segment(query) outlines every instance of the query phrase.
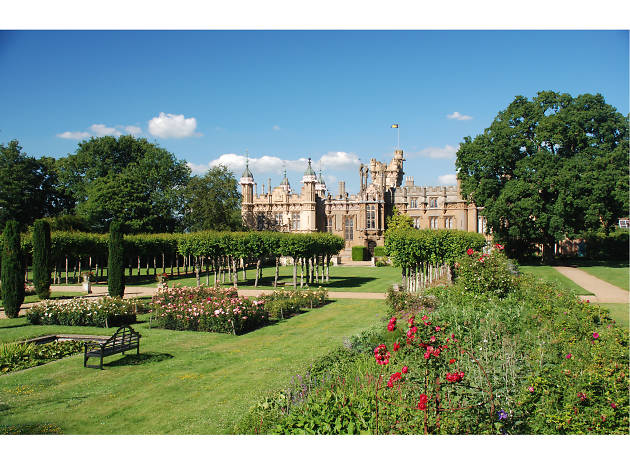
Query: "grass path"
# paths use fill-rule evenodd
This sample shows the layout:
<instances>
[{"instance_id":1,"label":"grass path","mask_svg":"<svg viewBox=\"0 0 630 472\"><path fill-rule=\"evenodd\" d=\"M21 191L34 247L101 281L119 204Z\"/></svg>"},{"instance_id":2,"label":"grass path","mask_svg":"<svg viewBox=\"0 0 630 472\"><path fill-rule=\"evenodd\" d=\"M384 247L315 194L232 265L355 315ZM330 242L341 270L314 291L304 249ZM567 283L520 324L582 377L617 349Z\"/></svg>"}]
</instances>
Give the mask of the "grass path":
<instances>
[{"instance_id":1,"label":"grass path","mask_svg":"<svg viewBox=\"0 0 630 472\"><path fill-rule=\"evenodd\" d=\"M0 376L0 426L22 431L36 430L44 423L67 434L214 434L231 433L234 425L263 394L289 384L293 376L304 371L312 361L342 343L344 337L360 332L377 321L377 313L384 314L384 302L379 300L338 300L290 319L238 337L220 334L170 331L147 328L145 323L136 325L142 336L140 358L116 356L106 358L105 371L82 368L82 356L76 356L24 371ZM0 320L0 338L6 341L62 331L102 334L113 331L98 328L23 326L25 319Z\"/></svg>"}]
</instances>

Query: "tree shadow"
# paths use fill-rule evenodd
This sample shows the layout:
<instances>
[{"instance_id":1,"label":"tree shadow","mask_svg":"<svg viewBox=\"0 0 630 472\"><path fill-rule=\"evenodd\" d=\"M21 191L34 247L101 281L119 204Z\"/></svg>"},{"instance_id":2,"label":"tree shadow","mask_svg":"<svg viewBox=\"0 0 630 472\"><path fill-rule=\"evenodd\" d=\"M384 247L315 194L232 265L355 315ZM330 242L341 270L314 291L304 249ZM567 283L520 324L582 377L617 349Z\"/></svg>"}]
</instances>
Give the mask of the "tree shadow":
<instances>
[{"instance_id":1,"label":"tree shadow","mask_svg":"<svg viewBox=\"0 0 630 472\"><path fill-rule=\"evenodd\" d=\"M103 365L112 367L130 365L136 365L151 364L164 361L170 359L174 358L174 356L170 354L166 353L162 353L146 352L148 353L132 354L124 355L124 356L114 361L113 361Z\"/></svg>"},{"instance_id":2,"label":"tree shadow","mask_svg":"<svg viewBox=\"0 0 630 472\"><path fill-rule=\"evenodd\" d=\"M25 323L21 324L6 326L0 326L0 329L5 329L22 327L29 326L34 326L30 323Z\"/></svg>"}]
</instances>

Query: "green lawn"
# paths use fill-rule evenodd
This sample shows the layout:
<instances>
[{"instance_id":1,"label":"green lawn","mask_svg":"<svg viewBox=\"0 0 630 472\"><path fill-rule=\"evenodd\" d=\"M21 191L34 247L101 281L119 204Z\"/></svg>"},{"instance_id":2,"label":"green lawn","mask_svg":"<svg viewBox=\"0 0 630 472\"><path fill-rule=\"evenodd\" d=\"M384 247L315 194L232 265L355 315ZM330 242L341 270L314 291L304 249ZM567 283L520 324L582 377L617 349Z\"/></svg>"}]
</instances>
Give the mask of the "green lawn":
<instances>
[{"instance_id":1,"label":"green lawn","mask_svg":"<svg viewBox=\"0 0 630 472\"><path fill-rule=\"evenodd\" d=\"M616 261L591 261L577 260L576 265L582 270L609 283L625 290L630 290L630 268L628 265L627 261L622 262Z\"/></svg>"},{"instance_id":2,"label":"green lawn","mask_svg":"<svg viewBox=\"0 0 630 472\"><path fill-rule=\"evenodd\" d=\"M598 305L609 310L610 310L611 316L619 325L628 328L630 325L629 321L630 313L629 315L630 304L616 303L618 304L608 303L599 303Z\"/></svg>"},{"instance_id":3,"label":"green lawn","mask_svg":"<svg viewBox=\"0 0 630 472\"><path fill-rule=\"evenodd\" d=\"M561 289L575 293L577 295L593 295L592 293L578 285L568 278L561 274L551 266L529 265L521 265L520 268L523 273L531 274L539 280L556 283Z\"/></svg>"},{"instance_id":4,"label":"green lawn","mask_svg":"<svg viewBox=\"0 0 630 472\"><path fill-rule=\"evenodd\" d=\"M85 295L85 292L73 292L70 291L66 292L51 292L51 299L59 299L68 298ZM25 297L23 304L24 303L39 302L40 300L37 295L29 295ZM0 298L0 307L3 306Z\"/></svg>"},{"instance_id":5,"label":"green lawn","mask_svg":"<svg viewBox=\"0 0 630 472\"><path fill-rule=\"evenodd\" d=\"M331 291L385 292L393 283L400 283L401 277L401 269L390 266L381 267L359 266L330 266L330 283L321 285ZM275 271L275 267L264 267L263 276L259 281L258 288L265 289L272 289ZM279 287L292 286L292 266L280 266L279 271ZM239 270L238 287L246 289L254 288L255 270L251 269L247 271L247 281L243 281L242 272ZM175 276L169 279L169 285L175 283L188 286L197 285L194 275L189 274L185 277L182 273L180 277ZM158 284L152 279L146 283L140 284L153 287ZM209 283L205 272L201 278L201 283ZM209 282L210 286L215 282L211 272ZM233 283L225 283L224 286L231 286ZM300 273L298 267L298 287ZM128 285L135 285L132 280ZM318 282L311 285L318 286Z\"/></svg>"},{"instance_id":6,"label":"green lawn","mask_svg":"<svg viewBox=\"0 0 630 472\"><path fill-rule=\"evenodd\" d=\"M135 326L143 336L140 357L118 355L106 358L105 371L83 368L81 354L27 370L0 376L0 428L10 427L12 431L40 431L45 423L49 430L59 430L66 434L214 434L231 433L234 425L263 394L289 384L294 375L303 373L312 361L342 343L344 337L357 333L374 324L384 312L384 302L375 300L340 300L239 337L221 334L171 331L148 328L145 322ZM55 333L77 333L110 334L113 329L57 326L32 326L23 318L0 321L0 340L8 341Z\"/></svg>"}]
</instances>

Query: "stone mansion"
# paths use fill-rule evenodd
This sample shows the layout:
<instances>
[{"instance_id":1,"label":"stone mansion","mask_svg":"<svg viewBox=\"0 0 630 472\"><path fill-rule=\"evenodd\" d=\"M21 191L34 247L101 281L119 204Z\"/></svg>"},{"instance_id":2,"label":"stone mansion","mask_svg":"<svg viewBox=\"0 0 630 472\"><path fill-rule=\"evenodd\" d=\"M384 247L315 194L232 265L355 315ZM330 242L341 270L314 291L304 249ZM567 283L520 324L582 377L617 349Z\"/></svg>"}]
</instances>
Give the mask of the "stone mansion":
<instances>
[{"instance_id":1,"label":"stone mansion","mask_svg":"<svg viewBox=\"0 0 630 472\"><path fill-rule=\"evenodd\" d=\"M345 182L340 181L338 195L329 193L321 175L317 176L312 168L310 158L301 182L302 186L300 193L295 193L291 187L285 173L280 185L272 188L270 178L266 190L263 183L262 194L258 193L256 183L247 164L240 182L242 189L242 213L244 224L251 229L296 232L326 231L344 237L347 247L365 245L372 253L374 246L383 246L386 218L392 214L394 208L411 217L417 229L455 229L485 233L485 219L478 215L478 207L462 199L459 189L459 181L457 186L416 186L412 177L407 177L403 183L403 150L395 150L393 158L388 165L371 158L369 166L359 165L360 191L354 195L349 195L345 190Z\"/></svg>"}]
</instances>

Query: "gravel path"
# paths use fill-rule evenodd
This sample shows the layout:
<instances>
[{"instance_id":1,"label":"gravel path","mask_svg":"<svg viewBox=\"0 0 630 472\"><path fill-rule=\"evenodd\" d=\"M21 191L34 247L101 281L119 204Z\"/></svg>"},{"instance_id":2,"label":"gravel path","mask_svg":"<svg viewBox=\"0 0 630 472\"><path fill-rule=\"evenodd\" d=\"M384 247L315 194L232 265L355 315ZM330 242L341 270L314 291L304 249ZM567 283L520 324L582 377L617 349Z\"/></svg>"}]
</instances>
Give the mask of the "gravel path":
<instances>
[{"instance_id":1,"label":"gravel path","mask_svg":"<svg viewBox=\"0 0 630 472\"><path fill-rule=\"evenodd\" d=\"M591 275L584 271L574 267L560 266L554 268L563 275L595 295L591 296L583 295L581 298L590 302L597 303L629 303L630 299L630 292L622 289Z\"/></svg>"}]
</instances>

